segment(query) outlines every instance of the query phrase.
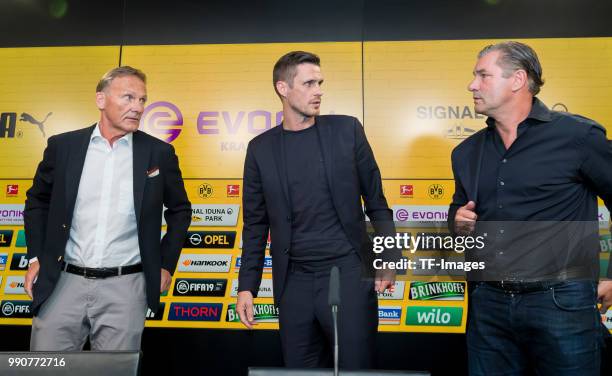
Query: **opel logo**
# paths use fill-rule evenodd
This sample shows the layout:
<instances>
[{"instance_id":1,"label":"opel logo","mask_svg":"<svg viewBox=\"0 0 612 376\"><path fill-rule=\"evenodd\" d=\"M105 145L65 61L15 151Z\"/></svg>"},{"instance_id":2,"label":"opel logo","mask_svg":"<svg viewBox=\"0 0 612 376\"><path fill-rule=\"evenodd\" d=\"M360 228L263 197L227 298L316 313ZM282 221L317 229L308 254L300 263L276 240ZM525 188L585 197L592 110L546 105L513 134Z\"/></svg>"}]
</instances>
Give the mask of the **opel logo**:
<instances>
[{"instance_id":1,"label":"opel logo","mask_svg":"<svg viewBox=\"0 0 612 376\"><path fill-rule=\"evenodd\" d=\"M194 233L196 234L192 234L189 239L191 244L196 246L200 244L202 242L202 238L200 234Z\"/></svg>"}]
</instances>

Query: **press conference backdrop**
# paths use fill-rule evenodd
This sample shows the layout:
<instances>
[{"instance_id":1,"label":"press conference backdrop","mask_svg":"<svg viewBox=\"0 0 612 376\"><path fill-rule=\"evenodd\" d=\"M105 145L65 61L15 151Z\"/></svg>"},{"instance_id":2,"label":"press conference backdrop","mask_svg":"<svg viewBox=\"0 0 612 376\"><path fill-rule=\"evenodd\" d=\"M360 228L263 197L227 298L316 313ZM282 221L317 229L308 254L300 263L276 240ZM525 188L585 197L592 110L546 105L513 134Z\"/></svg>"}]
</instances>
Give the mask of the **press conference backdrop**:
<instances>
[{"instance_id":1,"label":"press conference backdrop","mask_svg":"<svg viewBox=\"0 0 612 376\"><path fill-rule=\"evenodd\" d=\"M121 64L135 66L147 73L149 101L142 119L141 130L175 145L193 208L192 224L168 293L161 297L162 307L156 315L148 314L147 327L243 328L234 312L241 248L242 166L248 140L279 123L283 116L271 82L271 68L278 57L290 50L302 49L320 54L325 81L322 114L349 114L361 119L381 169L386 196L398 222L424 222L419 228L410 227L409 232L433 231L446 219L446 211L454 190L449 153L458 143L484 126L484 117L474 113L468 87L477 51L494 40L455 41L298 43L204 45L122 46ZM27 262L22 212L26 193L49 136L94 124L99 115L94 103L94 88L100 76L119 62L120 46L90 47L0 48L0 71L5 72L0 87L0 324L31 324L30 302L22 287ZM555 110L577 113L592 118L612 130L612 80L606 72L612 72L612 38L523 39L537 50L542 61L546 83L539 97ZM416 281L399 281L395 292L379 294L379 331L465 333L467 306L465 282L432 276L423 282L423 275ZM255 309L258 329L277 329L278 309L273 305L271 277L272 261L267 253L264 275ZM612 244L607 228L609 214L600 201L601 270L607 270L607 260ZM612 329L612 310L601 318ZM441 254L433 251L419 251L426 255Z\"/></svg>"}]
</instances>

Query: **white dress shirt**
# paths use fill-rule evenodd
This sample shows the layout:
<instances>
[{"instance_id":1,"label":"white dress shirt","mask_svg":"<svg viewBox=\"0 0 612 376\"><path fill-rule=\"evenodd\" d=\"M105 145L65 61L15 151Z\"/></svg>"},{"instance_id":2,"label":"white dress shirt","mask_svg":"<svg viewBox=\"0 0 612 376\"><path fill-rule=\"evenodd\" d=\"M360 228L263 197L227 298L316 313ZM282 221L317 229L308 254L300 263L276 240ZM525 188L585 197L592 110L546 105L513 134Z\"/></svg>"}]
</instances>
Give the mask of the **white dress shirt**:
<instances>
[{"instance_id":1,"label":"white dress shirt","mask_svg":"<svg viewBox=\"0 0 612 376\"><path fill-rule=\"evenodd\" d=\"M97 124L91 136L77 194L70 231L65 253L65 262L90 268L115 267L136 264L141 262L135 213L133 187L133 163L132 136L131 132L117 140L111 147L108 141L102 137Z\"/></svg>"}]
</instances>

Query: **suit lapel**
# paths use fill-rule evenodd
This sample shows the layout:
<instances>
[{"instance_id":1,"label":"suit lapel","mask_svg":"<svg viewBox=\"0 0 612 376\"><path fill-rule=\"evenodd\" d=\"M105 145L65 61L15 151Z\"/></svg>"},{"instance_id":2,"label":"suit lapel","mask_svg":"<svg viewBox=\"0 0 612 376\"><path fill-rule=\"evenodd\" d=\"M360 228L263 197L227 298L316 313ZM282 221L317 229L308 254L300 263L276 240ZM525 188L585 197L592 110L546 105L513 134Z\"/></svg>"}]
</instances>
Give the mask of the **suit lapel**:
<instances>
[{"instance_id":1,"label":"suit lapel","mask_svg":"<svg viewBox=\"0 0 612 376\"><path fill-rule=\"evenodd\" d=\"M283 138L282 123L277 126L278 130L277 134L273 136L272 144L273 142L272 149L274 154L273 157L277 170L278 175L286 202L289 208L291 208L291 203L288 188L287 174L286 163L286 159L285 144Z\"/></svg>"},{"instance_id":2,"label":"suit lapel","mask_svg":"<svg viewBox=\"0 0 612 376\"><path fill-rule=\"evenodd\" d=\"M70 151L68 157L65 176L66 196L66 212L70 221L72 218L78 189L90 140L93 131L97 125L95 124L78 134L76 142L70 144Z\"/></svg>"},{"instance_id":3,"label":"suit lapel","mask_svg":"<svg viewBox=\"0 0 612 376\"><path fill-rule=\"evenodd\" d=\"M315 122L319 144L327 177L329 188L332 195L332 199L334 198L333 179L333 167L334 157L333 153L334 127L324 121L323 118L317 116Z\"/></svg>"},{"instance_id":4,"label":"suit lapel","mask_svg":"<svg viewBox=\"0 0 612 376\"><path fill-rule=\"evenodd\" d=\"M132 142L133 141L132 149L133 157L133 189L135 213L137 221L138 223L142 207L142 203L145 183L147 178L147 173L151 150L150 149L150 145L143 136L139 130L133 134Z\"/></svg>"}]
</instances>

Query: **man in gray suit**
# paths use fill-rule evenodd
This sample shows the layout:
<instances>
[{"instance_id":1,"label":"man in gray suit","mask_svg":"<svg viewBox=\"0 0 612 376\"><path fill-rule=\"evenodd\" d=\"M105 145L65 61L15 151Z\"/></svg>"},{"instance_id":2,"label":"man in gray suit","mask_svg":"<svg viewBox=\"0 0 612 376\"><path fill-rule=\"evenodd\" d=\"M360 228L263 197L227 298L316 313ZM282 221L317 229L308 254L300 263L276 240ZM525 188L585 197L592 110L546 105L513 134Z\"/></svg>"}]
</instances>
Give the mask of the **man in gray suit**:
<instances>
[{"instance_id":1,"label":"man in gray suit","mask_svg":"<svg viewBox=\"0 0 612 376\"><path fill-rule=\"evenodd\" d=\"M191 205L187 198L176 155L172 146L137 130L146 100L146 77L141 71L127 66L113 69L103 76L96 89L96 104L101 114L99 122L90 127L50 137L42 160L37 169L32 188L28 190L24 216L28 250L29 266L25 279L25 290L33 298L32 309L33 315L31 351L80 351L89 336L92 350L139 350L147 307L154 311L158 309L160 292L168 289L191 219ZM160 242L161 216L163 207L168 230Z\"/></svg>"}]
</instances>

